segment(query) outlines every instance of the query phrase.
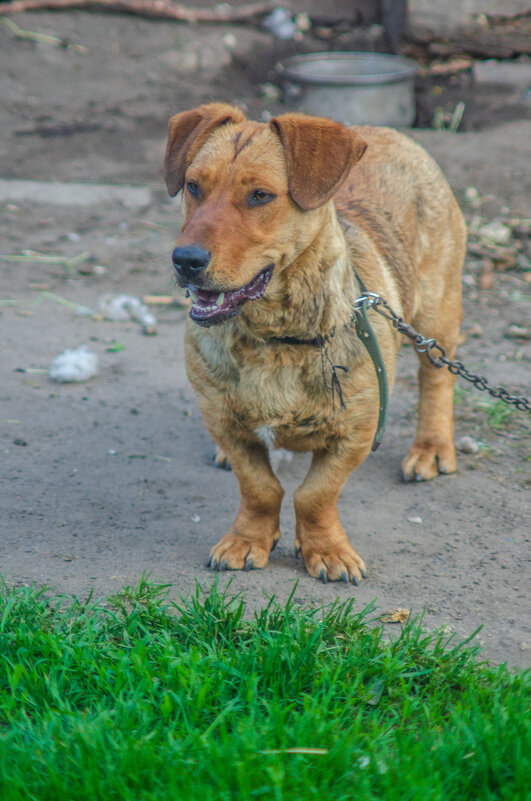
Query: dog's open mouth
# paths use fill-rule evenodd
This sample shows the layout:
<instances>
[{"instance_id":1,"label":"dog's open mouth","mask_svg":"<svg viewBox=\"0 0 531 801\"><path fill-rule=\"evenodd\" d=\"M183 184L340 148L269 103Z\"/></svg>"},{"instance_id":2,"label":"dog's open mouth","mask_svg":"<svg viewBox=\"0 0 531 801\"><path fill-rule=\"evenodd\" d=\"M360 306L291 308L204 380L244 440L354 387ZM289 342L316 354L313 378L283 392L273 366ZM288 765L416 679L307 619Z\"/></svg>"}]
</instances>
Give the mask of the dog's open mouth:
<instances>
[{"instance_id":1,"label":"dog's open mouth","mask_svg":"<svg viewBox=\"0 0 531 801\"><path fill-rule=\"evenodd\" d=\"M215 291L209 291L189 284L187 288L187 295L192 298L192 305L189 316L198 324L206 327L223 322L237 314L244 303L250 300L256 300L263 296L275 266L271 264L257 275L247 284L237 289L223 292Z\"/></svg>"}]
</instances>

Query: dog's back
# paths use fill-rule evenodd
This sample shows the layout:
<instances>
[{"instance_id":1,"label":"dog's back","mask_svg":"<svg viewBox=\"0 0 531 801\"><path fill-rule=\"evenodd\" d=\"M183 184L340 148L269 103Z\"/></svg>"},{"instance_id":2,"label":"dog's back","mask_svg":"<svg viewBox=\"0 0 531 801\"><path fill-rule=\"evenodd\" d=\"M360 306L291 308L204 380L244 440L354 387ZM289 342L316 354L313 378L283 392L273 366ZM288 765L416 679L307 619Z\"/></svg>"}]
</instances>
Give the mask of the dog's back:
<instances>
[{"instance_id":1,"label":"dog's back","mask_svg":"<svg viewBox=\"0 0 531 801\"><path fill-rule=\"evenodd\" d=\"M369 144L366 152L334 199L338 213L350 231L351 246L355 248L356 230L361 229L366 234L397 282L404 311L408 317L419 304L419 288L434 273L444 282L446 269L455 277L455 265L463 260L466 235L466 227L458 205L438 165L424 149L410 138L392 129L357 125L354 130Z\"/></svg>"}]
</instances>

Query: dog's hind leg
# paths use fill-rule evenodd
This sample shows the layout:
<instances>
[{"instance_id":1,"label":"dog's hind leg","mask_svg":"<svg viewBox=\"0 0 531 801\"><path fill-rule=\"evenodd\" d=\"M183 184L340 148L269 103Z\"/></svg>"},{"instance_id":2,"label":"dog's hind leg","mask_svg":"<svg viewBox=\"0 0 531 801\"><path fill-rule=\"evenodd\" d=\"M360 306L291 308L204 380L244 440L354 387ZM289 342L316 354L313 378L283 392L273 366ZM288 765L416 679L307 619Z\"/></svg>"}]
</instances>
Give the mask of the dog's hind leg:
<instances>
[{"instance_id":1,"label":"dog's hind leg","mask_svg":"<svg viewBox=\"0 0 531 801\"><path fill-rule=\"evenodd\" d=\"M438 368L432 365L425 354L419 354L419 406L417 431L413 445L402 463L402 472L404 480L429 480L440 474L454 473L456 469L456 459L454 441L453 400L455 376L448 371L446 367ZM460 274L458 274L452 284L448 285L439 301L421 310L413 317L412 324L424 336L435 339L444 349L448 358L454 359L462 316L461 299Z\"/></svg>"},{"instance_id":2,"label":"dog's hind leg","mask_svg":"<svg viewBox=\"0 0 531 801\"><path fill-rule=\"evenodd\" d=\"M267 450L261 443L238 443L232 442L223 442L222 448L239 482L241 494L240 507L236 518L228 533L210 551L209 566L217 570L262 568L267 564L269 555L280 538L279 524L280 508L283 495L283 489L272 471Z\"/></svg>"},{"instance_id":3,"label":"dog's hind leg","mask_svg":"<svg viewBox=\"0 0 531 801\"><path fill-rule=\"evenodd\" d=\"M438 369L429 363L426 357L422 355L419 370L419 416L415 440L402 464L402 473L405 481L415 480L419 481L432 479L439 474L448 474L456 471L456 459L454 441L453 410L453 393L455 377L445 369ZM448 349L446 354L452 357L452 350Z\"/></svg>"}]
</instances>

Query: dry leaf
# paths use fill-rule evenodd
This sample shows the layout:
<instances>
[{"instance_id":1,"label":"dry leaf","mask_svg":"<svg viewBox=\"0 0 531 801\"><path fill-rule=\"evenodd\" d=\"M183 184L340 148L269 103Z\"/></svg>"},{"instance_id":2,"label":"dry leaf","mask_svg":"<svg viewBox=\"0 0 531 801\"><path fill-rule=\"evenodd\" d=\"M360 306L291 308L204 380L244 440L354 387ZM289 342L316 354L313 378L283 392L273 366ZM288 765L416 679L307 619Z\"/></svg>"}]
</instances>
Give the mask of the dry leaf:
<instances>
[{"instance_id":1,"label":"dry leaf","mask_svg":"<svg viewBox=\"0 0 531 801\"><path fill-rule=\"evenodd\" d=\"M392 609L385 612L380 616L380 620L385 623L402 623L406 622L409 617L410 613L409 609L401 608L396 609Z\"/></svg>"}]
</instances>

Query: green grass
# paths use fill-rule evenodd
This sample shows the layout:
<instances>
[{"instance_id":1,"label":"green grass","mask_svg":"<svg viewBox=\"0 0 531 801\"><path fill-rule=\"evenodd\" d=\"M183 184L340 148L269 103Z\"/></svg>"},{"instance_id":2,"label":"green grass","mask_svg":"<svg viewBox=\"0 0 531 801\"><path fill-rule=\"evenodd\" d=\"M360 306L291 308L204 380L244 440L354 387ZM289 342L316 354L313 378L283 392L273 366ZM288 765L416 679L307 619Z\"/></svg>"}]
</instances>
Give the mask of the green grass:
<instances>
[{"instance_id":1,"label":"green grass","mask_svg":"<svg viewBox=\"0 0 531 801\"><path fill-rule=\"evenodd\" d=\"M477 403L477 406L483 409L488 423L493 429L502 429L506 427L508 423L518 411L515 407L508 405L499 399L494 401L484 401Z\"/></svg>"},{"instance_id":2,"label":"green grass","mask_svg":"<svg viewBox=\"0 0 531 801\"><path fill-rule=\"evenodd\" d=\"M477 421L499 432L503 432L510 428L519 428L524 435L529 431L529 415L525 412L512 405L509 405L500 399L493 399L480 394L469 388L465 389L457 383L454 387L454 403L458 411L464 407L476 413Z\"/></svg>"},{"instance_id":3,"label":"green grass","mask_svg":"<svg viewBox=\"0 0 531 801\"><path fill-rule=\"evenodd\" d=\"M166 600L165 589L143 582L135 589L127 589L107 605L47 598L41 590L3 588L0 597L0 799L107 801L275 799L442 801L490 800L523 801L531 796L531 741L529 719L529 674L478 664L475 649L449 641L440 633L425 634L417 621L407 625L392 642L386 642L381 629L367 626L370 609L355 614L351 602L321 610L300 609L292 600L283 608L273 602L252 620L244 619L244 602L214 588L177 605ZM289 752L293 749L322 749L314 753Z\"/></svg>"}]
</instances>

